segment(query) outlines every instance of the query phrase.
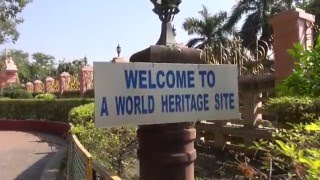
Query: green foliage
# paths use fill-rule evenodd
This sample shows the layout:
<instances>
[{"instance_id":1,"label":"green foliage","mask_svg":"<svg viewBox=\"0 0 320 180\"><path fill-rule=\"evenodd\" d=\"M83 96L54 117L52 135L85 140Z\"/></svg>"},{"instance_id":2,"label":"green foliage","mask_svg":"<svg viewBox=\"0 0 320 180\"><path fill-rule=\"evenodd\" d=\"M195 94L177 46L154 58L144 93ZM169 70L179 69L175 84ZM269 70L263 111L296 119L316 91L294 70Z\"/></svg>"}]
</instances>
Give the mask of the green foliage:
<instances>
[{"instance_id":1,"label":"green foliage","mask_svg":"<svg viewBox=\"0 0 320 180\"><path fill-rule=\"evenodd\" d=\"M77 59L70 62L60 61L57 67L55 65L55 57L42 53L35 53L31 55L30 59L29 54L21 50L11 49L7 51L14 61L17 66L18 70L18 76L21 83L25 83L39 79L40 80L45 80L46 77L50 76L57 79L59 75L63 72L68 72L71 76L76 76L85 65L87 65L87 58L81 59ZM2 50L0 57L0 69L3 69L5 65L4 61L5 61L7 55L5 50ZM0 26L0 33L1 31L1 24ZM30 61L32 58L33 62ZM0 37L1 39L1 34Z\"/></svg>"},{"instance_id":2,"label":"green foliage","mask_svg":"<svg viewBox=\"0 0 320 180\"><path fill-rule=\"evenodd\" d=\"M279 86L277 91L279 95L304 96L311 96L318 97L320 94L320 65L319 67L320 61L320 35L315 46L312 50L304 50L304 47L300 44L295 44L293 49L287 51L295 58L299 60L296 66L295 70L292 75L291 75Z\"/></svg>"},{"instance_id":3,"label":"green foliage","mask_svg":"<svg viewBox=\"0 0 320 180\"><path fill-rule=\"evenodd\" d=\"M33 98L32 94L27 91L24 89L22 89L21 85L17 84L13 85L11 85L4 88L2 94L2 96L14 99L29 99Z\"/></svg>"},{"instance_id":4,"label":"green foliage","mask_svg":"<svg viewBox=\"0 0 320 180\"><path fill-rule=\"evenodd\" d=\"M30 68L31 74L33 74L32 80L36 80L37 79L41 80L45 80L46 77L55 75L54 74L55 69L54 64L55 66L55 57L53 56L37 52L39 53L36 53L32 54L32 59L35 61L31 63Z\"/></svg>"},{"instance_id":5,"label":"green foliage","mask_svg":"<svg viewBox=\"0 0 320 180\"><path fill-rule=\"evenodd\" d=\"M0 44L2 44L9 41L16 42L19 36L19 34L17 30L16 29L16 25L17 25L23 22L23 19L19 17L18 16L26 6L29 3L33 1L31 0L0 0L0 7L1 11L0 16Z\"/></svg>"},{"instance_id":6,"label":"green foliage","mask_svg":"<svg viewBox=\"0 0 320 180\"><path fill-rule=\"evenodd\" d=\"M272 34L272 30L271 26L268 21L274 15L285 10L292 8L292 0L278 0L274 1L264 0L239 0L233 8L231 13L225 26L223 27L226 29L234 28L241 19L245 18L239 33L244 47L252 47L255 43L258 37L258 34L261 33L260 40L265 40L269 45Z\"/></svg>"},{"instance_id":7,"label":"green foliage","mask_svg":"<svg viewBox=\"0 0 320 180\"><path fill-rule=\"evenodd\" d=\"M79 73L82 68L86 65L87 65L87 59L86 57L82 59L78 59L74 60L71 62L60 61L58 65L56 74L61 74L63 72L67 72L71 75L75 75Z\"/></svg>"},{"instance_id":8,"label":"green foliage","mask_svg":"<svg viewBox=\"0 0 320 180\"><path fill-rule=\"evenodd\" d=\"M12 91L10 98L15 99L29 99L33 98L32 94L27 91L28 90L20 89L16 89Z\"/></svg>"},{"instance_id":9,"label":"green foliage","mask_svg":"<svg viewBox=\"0 0 320 180\"><path fill-rule=\"evenodd\" d=\"M189 35L196 35L199 37L191 39L186 46L191 47L204 48L206 45L211 46L215 44L220 44L220 43L224 44L227 40L227 36L230 34L231 30L227 31L227 30L223 28L224 23L227 19L227 13L222 11L218 13L214 14L212 14L208 11L207 7L203 6L203 8L199 13L201 16L201 18L186 18L183 24L183 28L187 31Z\"/></svg>"},{"instance_id":10,"label":"green foliage","mask_svg":"<svg viewBox=\"0 0 320 180\"><path fill-rule=\"evenodd\" d=\"M10 55L17 66L18 70L18 76L21 83L25 83L29 81L33 81L39 79L44 81L46 77L51 76L55 76L56 74L55 75L56 68L54 67L55 63L55 59L53 56L44 54L45 53L35 53L31 56L34 62L30 62L29 54L21 50L20 50L13 49L9 50L9 55ZM2 51L2 53L0 57L1 62L2 62L6 59L6 55L5 51Z\"/></svg>"},{"instance_id":11,"label":"green foliage","mask_svg":"<svg viewBox=\"0 0 320 180\"><path fill-rule=\"evenodd\" d=\"M93 123L94 111L94 103L89 103L91 104L87 104L73 108L69 114L69 120L75 124L71 131L73 133L78 137L80 141L88 151L92 154L94 158L99 160L107 169L112 171L125 178L128 179L130 169L136 169L136 150L137 146L136 133L136 127L127 127L109 128L111 129L103 128L96 128Z\"/></svg>"},{"instance_id":12,"label":"green foliage","mask_svg":"<svg viewBox=\"0 0 320 180\"><path fill-rule=\"evenodd\" d=\"M87 104L73 108L69 113L68 118L69 122L70 122L74 124L86 124L84 123L89 122L93 119L94 113L94 103L89 103L91 104Z\"/></svg>"},{"instance_id":13,"label":"green foliage","mask_svg":"<svg viewBox=\"0 0 320 180\"><path fill-rule=\"evenodd\" d=\"M96 128L92 122L86 122L84 125L80 124L75 125L72 129L72 133L76 134L80 141L88 151L92 154L94 158L99 160L107 169L116 173L120 176L124 178L128 178L128 169L136 169L136 164L133 162L136 158L136 150L137 146L136 133L136 128L132 127L124 127L114 128L108 129Z\"/></svg>"},{"instance_id":14,"label":"green foliage","mask_svg":"<svg viewBox=\"0 0 320 180\"><path fill-rule=\"evenodd\" d=\"M38 95L43 94L42 92L33 92L31 93L34 98ZM53 94L55 97L59 97L60 96L59 92L54 92L49 94ZM77 98L78 98L78 97L77 96Z\"/></svg>"},{"instance_id":15,"label":"green foliage","mask_svg":"<svg viewBox=\"0 0 320 180\"><path fill-rule=\"evenodd\" d=\"M55 57L51 55L49 55L42 53L39 52L32 54L32 59L36 61L34 62L41 67L53 67L55 64Z\"/></svg>"},{"instance_id":16,"label":"green foliage","mask_svg":"<svg viewBox=\"0 0 320 180\"><path fill-rule=\"evenodd\" d=\"M58 99L54 100L34 99L13 99L9 100L5 99L0 99L0 118L9 119L17 119L21 120L26 119L43 119L55 121L67 121L69 112L73 108L88 103L93 102L93 99Z\"/></svg>"},{"instance_id":17,"label":"green foliage","mask_svg":"<svg viewBox=\"0 0 320 180\"><path fill-rule=\"evenodd\" d=\"M24 88L20 85L22 84L11 84L6 86L5 86L3 90L3 92L7 91L11 91L17 89L22 89Z\"/></svg>"},{"instance_id":18,"label":"green foliage","mask_svg":"<svg viewBox=\"0 0 320 180\"><path fill-rule=\"evenodd\" d=\"M268 174L277 173L284 174L288 176L296 175L298 179L320 179L320 119L315 122L310 124L304 125L294 125L292 129L288 130L282 129L277 130L273 135L274 141L269 142L264 140L259 140L261 141L255 143L255 148L262 151L265 155L263 159L265 169L271 173Z\"/></svg>"},{"instance_id":19,"label":"green foliage","mask_svg":"<svg viewBox=\"0 0 320 180\"><path fill-rule=\"evenodd\" d=\"M52 100L56 99L56 96L54 94L46 93L44 94L39 94L34 97L37 99L41 99Z\"/></svg>"},{"instance_id":20,"label":"green foliage","mask_svg":"<svg viewBox=\"0 0 320 180\"><path fill-rule=\"evenodd\" d=\"M320 98L300 97L282 97L278 98L270 99L267 103L266 110L272 114L279 116L278 117L278 121L284 123L294 123L307 122L311 122L316 118L320 117Z\"/></svg>"}]
</instances>

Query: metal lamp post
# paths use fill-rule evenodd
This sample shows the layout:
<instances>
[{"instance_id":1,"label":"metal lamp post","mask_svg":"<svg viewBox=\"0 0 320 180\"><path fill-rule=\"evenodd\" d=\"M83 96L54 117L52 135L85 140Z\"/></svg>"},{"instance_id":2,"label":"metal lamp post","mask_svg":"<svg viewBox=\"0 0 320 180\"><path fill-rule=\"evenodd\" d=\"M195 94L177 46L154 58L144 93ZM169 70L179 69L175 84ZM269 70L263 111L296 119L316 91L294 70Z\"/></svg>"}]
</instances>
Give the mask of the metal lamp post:
<instances>
[{"instance_id":1,"label":"metal lamp post","mask_svg":"<svg viewBox=\"0 0 320 180\"><path fill-rule=\"evenodd\" d=\"M139 126L137 133L139 148L137 154L140 165L140 180L194 180L194 162L196 158L196 151L194 148L194 141L196 137L196 129L189 123L169 123L171 124L145 125ZM148 48L134 54L130 58L130 62L168 63L179 63L204 64L205 62L204 56L202 51L177 45L175 38L175 30L170 23L179 11L178 7L182 0L151 0L154 6L153 10L159 17L162 23L161 35L156 45L152 45ZM175 119L173 115L171 119Z\"/></svg>"},{"instance_id":2,"label":"metal lamp post","mask_svg":"<svg viewBox=\"0 0 320 180\"><path fill-rule=\"evenodd\" d=\"M80 63L83 63L82 66L87 66L87 57L86 54L83 60L84 61Z\"/></svg>"},{"instance_id":3,"label":"metal lamp post","mask_svg":"<svg viewBox=\"0 0 320 180\"><path fill-rule=\"evenodd\" d=\"M178 7L181 2L181 0L151 0L151 1L154 5L154 7L153 11L158 15L160 20L162 21L162 25L161 34L159 39L157 43L157 45L172 45L176 44L176 41L175 41L173 28L171 22L173 20L175 15L180 12L180 11Z\"/></svg>"},{"instance_id":4,"label":"metal lamp post","mask_svg":"<svg viewBox=\"0 0 320 180\"><path fill-rule=\"evenodd\" d=\"M120 57L121 49L120 45L118 44L117 48L116 46L116 52L117 50L118 57Z\"/></svg>"}]
</instances>

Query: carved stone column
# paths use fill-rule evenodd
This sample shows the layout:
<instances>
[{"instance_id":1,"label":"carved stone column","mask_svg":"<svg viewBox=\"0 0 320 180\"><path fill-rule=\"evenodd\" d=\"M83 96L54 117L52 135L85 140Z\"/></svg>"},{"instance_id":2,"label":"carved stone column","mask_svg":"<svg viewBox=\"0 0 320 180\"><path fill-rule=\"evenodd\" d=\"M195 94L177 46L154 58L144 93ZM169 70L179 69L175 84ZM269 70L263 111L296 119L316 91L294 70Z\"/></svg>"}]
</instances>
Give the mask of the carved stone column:
<instances>
[{"instance_id":1,"label":"carved stone column","mask_svg":"<svg viewBox=\"0 0 320 180\"><path fill-rule=\"evenodd\" d=\"M60 74L59 79L59 94L62 95L64 91L68 91L69 89L70 74L68 72L64 72Z\"/></svg>"},{"instance_id":2,"label":"carved stone column","mask_svg":"<svg viewBox=\"0 0 320 180\"><path fill-rule=\"evenodd\" d=\"M282 12L274 16L270 21L273 28L274 34L274 41L275 61L275 65L274 63L275 70L276 84L280 83L280 82L286 78L292 73L294 68L295 60L286 50L293 48L294 43L300 43L307 49L313 46L313 31L312 33L313 24L315 21L315 16L307 13L304 10L296 8Z\"/></svg>"},{"instance_id":3,"label":"carved stone column","mask_svg":"<svg viewBox=\"0 0 320 180\"><path fill-rule=\"evenodd\" d=\"M51 93L53 90L53 85L55 80L51 77L47 77L45 81L45 92L47 93Z\"/></svg>"},{"instance_id":4,"label":"carved stone column","mask_svg":"<svg viewBox=\"0 0 320 180\"><path fill-rule=\"evenodd\" d=\"M86 91L91 88L90 85L92 79L91 78L92 73L93 71L92 67L86 66L82 68L80 74L79 78L80 84L80 93L82 97Z\"/></svg>"}]
</instances>

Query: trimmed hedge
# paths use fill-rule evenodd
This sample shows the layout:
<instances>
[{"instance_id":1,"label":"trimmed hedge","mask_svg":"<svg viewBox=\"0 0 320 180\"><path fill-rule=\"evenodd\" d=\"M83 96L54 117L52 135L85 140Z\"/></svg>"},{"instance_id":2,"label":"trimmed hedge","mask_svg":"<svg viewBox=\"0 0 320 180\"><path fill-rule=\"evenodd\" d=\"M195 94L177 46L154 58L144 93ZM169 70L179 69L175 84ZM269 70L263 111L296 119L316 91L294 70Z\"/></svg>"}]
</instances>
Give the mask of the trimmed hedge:
<instances>
[{"instance_id":1,"label":"trimmed hedge","mask_svg":"<svg viewBox=\"0 0 320 180\"><path fill-rule=\"evenodd\" d=\"M282 97L278 98L270 99L267 103L267 107L266 107L268 112L277 116L278 116L278 122L287 123L305 123L314 121L314 119L318 119L320 116L320 98L300 97Z\"/></svg>"},{"instance_id":2,"label":"trimmed hedge","mask_svg":"<svg viewBox=\"0 0 320 180\"><path fill-rule=\"evenodd\" d=\"M19 120L28 119L43 119L55 121L67 121L69 112L72 108L89 103L94 102L94 99L58 99L54 100L34 99L10 99L12 100L4 99L0 99L0 118L7 119L15 119Z\"/></svg>"}]
</instances>

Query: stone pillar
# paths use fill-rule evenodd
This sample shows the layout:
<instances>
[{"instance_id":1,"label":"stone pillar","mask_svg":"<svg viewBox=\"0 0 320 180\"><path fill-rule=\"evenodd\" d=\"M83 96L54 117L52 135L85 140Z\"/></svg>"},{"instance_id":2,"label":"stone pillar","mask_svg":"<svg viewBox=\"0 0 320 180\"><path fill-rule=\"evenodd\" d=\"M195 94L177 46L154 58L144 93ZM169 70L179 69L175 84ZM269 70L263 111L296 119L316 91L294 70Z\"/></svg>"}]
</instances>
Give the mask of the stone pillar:
<instances>
[{"instance_id":1,"label":"stone pillar","mask_svg":"<svg viewBox=\"0 0 320 180\"><path fill-rule=\"evenodd\" d=\"M34 87L33 83L29 82L27 82L26 85L26 90L29 92L34 92Z\"/></svg>"},{"instance_id":2,"label":"stone pillar","mask_svg":"<svg viewBox=\"0 0 320 180\"><path fill-rule=\"evenodd\" d=\"M250 127L254 127L259 119L262 120L262 115L260 111L259 113L259 109L262 108L262 103L260 99L259 99L261 94L261 90L251 88L247 91L243 91L238 94L241 96L241 101L243 105L243 108L241 112L242 117L245 121L245 127L252 128Z\"/></svg>"},{"instance_id":3,"label":"stone pillar","mask_svg":"<svg viewBox=\"0 0 320 180\"><path fill-rule=\"evenodd\" d=\"M35 80L34 83L34 92L37 93L43 92L42 85L42 81L40 80Z\"/></svg>"},{"instance_id":4,"label":"stone pillar","mask_svg":"<svg viewBox=\"0 0 320 180\"><path fill-rule=\"evenodd\" d=\"M241 111L241 115L244 120L246 129L247 128L251 128L255 126L258 120L262 120L262 112L261 114L262 103L260 97L261 93L264 92L271 91L274 89L274 85L275 77L273 74L266 74L264 75L245 75L239 76L238 80L239 94L239 99L243 106L243 108Z\"/></svg>"},{"instance_id":5,"label":"stone pillar","mask_svg":"<svg viewBox=\"0 0 320 180\"><path fill-rule=\"evenodd\" d=\"M17 72L12 71L8 71L6 72L7 84L14 84L18 83L18 81Z\"/></svg>"},{"instance_id":6,"label":"stone pillar","mask_svg":"<svg viewBox=\"0 0 320 180\"><path fill-rule=\"evenodd\" d=\"M8 56L5 61L6 65L5 73L6 79L6 83L9 84L13 84L18 83L18 77L17 73L18 71L17 67L14 62L11 56Z\"/></svg>"},{"instance_id":7,"label":"stone pillar","mask_svg":"<svg viewBox=\"0 0 320 180\"><path fill-rule=\"evenodd\" d=\"M139 142L138 157L140 164L140 180L194 180L194 162L196 158L196 151L194 148L194 141L196 137L196 131L192 123L175 123L173 124L149 125L139 126L137 134L138 140ZM166 46L156 45L135 54L130 59L131 62L177 63L201 64L205 64L205 60L202 51L185 47L173 46Z\"/></svg>"},{"instance_id":8,"label":"stone pillar","mask_svg":"<svg viewBox=\"0 0 320 180\"><path fill-rule=\"evenodd\" d=\"M92 67L88 66L86 66L82 68L80 74L79 78L80 84L80 94L82 98L84 94L87 90L92 88L91 86L92 78L91 78L93 70Z\"/></svg>"},{"instance_id":9,"label":"stone pillar","mask_svg":"<svg viewBox=\"0 0 320 180\"><path fill-rule=\"evenodd\" d=\"M295 59L288 54L287 50L293 48L294 43L301 43L305 48L309 48L313 46L313 35L312 28L315 21L315 16L307 13L304 10L296 8L282 12L276 15L270 20L270 24L272 25L274 33L274 40L275 62L274 66L275 70L276 84L280 83L283 80L289 76L293 71L294 67Z\"/></svg>"},{"instance_id":10,"label":"stone pillar","mask_svg":"<svg viewBox=\"0 0 320 180\"><path fill-rule=\"evenodd\" d=\"M59 77L59 88L60 86L59 91L60 95L62 95L64 91L67 91L69 89L70 75L68 72L64 72L60 74Z\"/></svg>"},{"instance_id":11,"label":"stone pillar","mask_svg":"<svg viewBox=\"0 0 320 180\"><path fill-rule=\"evenodd\" d=\"M51 77L47 77L45 81L45 92L47 93L51 93L53 90L54 79Z\"/></svg>"}]
</instances>

